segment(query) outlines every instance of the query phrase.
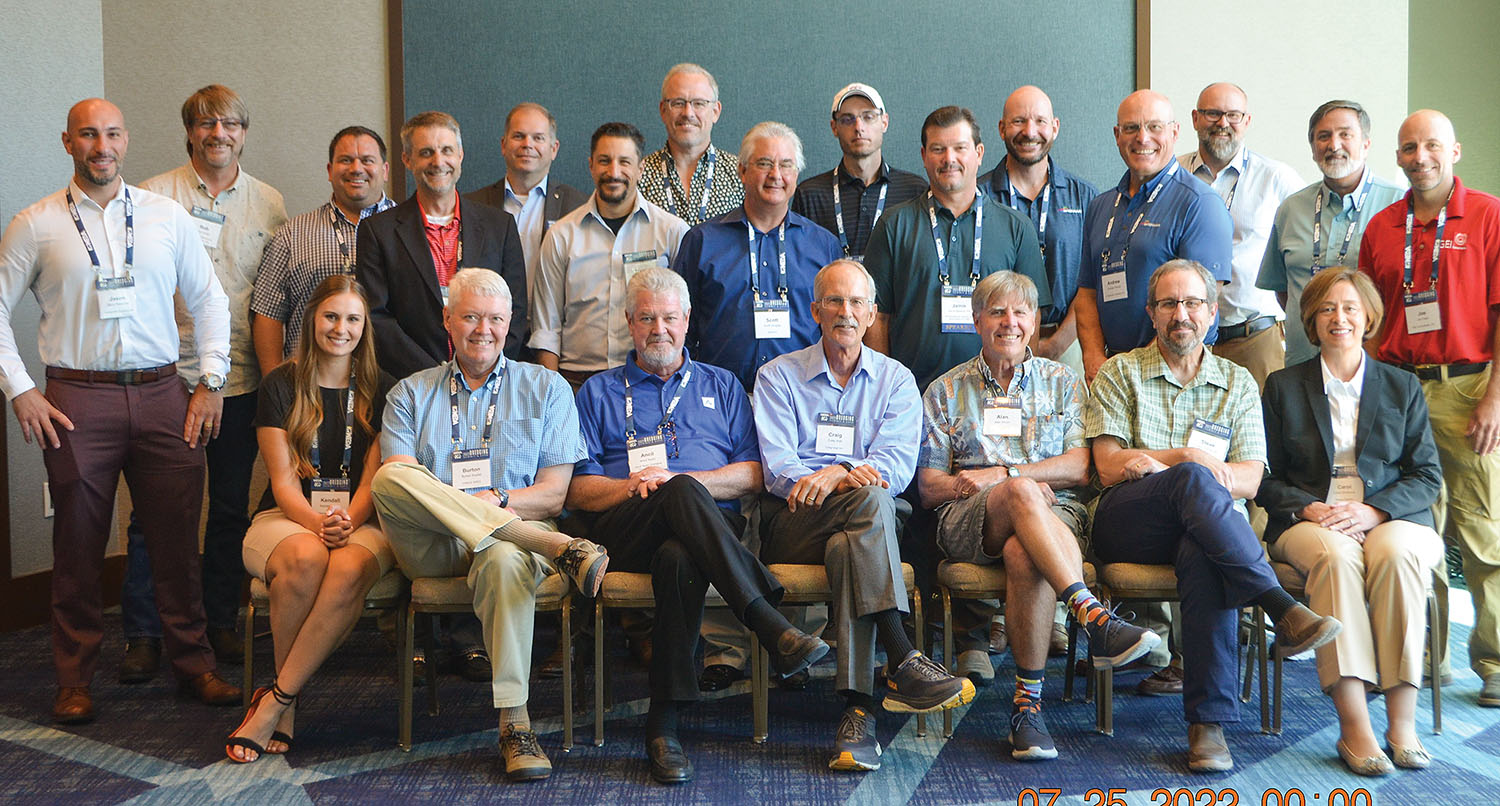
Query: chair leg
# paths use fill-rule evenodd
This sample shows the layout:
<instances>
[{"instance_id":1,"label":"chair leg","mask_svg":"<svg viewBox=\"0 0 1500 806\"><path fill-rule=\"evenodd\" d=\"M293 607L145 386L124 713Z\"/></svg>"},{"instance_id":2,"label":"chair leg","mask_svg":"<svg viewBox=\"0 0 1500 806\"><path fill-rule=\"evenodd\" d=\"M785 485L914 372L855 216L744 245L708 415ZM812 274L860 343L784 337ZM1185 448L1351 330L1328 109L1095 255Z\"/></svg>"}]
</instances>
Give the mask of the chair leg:
<instances>
[{"instance_id":1,"label":"chair leg","mask_svg":"<svg viewBox=\"0 0 1500 806\"><path fill-rule=\"evenodd\" d=\"M918 637L918 646L924 646L926 633L922 607L922 594L919 588L915 590L912 602L913 620ZM926 722L926 714L920 713L916 717L917 727L917 736L922 739L927 735Z\"/></svg>"},{"instance_id":2,"label":"chair leg","mask_svg":"<svg viewBox=\"0 0 1500 806\"><path fill-rule=\"evenodd\" d=\"M1246 640L1241 648L1236 636L1239 657L1243 664L1243 683L1240 698L1241 703L1249 703L1252 697L1254 678L1254 664L1256 659L1255 646L1255 626L1246 628ZM1243 624L1243 610L1241 615Z\"/></svg>"},{"instance_id":3,"label":"chair leg","mask_svg":"<svg viewBox=\"0 0 1500 806\"><path fill-rule=\"evenodd\" d=\"M1446 632L1438 623L1440 616L1440 608L1436 593L1430 591L1428 597L1428 643L1429 667L1428 671L1431 682L1432 693L1433 733L1442 734L1442 711L1441 700L1442 696L1441 661L1443 650L1440 639Z\"/></svg>"},{"instance_id":4,"label":"chair leg","mask_svg":"<svg viewBox=\"0 0 1500 806\"><path fill-rule=\"evenodd\" d=\"M1113 736L1112 700L1113 684L1113 669L1104 669L1094 668L1092 676L1094 682L1096 706L1096 730L1103 735Z\"/></svg>"},{"instance_id":5,"label":"chair leg","mask_svg":"<svg viewBox=\"0 0 1500 806\"><path fill-rule=\"evenodd\" d=\"M955 653L952 621L953 617L951 592L947 586L943 584L940 588L944 622L943 630L943 645L945 665L951 670L955 667ZM951 710L943 710L943 738L950 738L953 734L953 718Z\"/></svg>"},{"instance_id":6,"label":"chair leg","mask_svg":"<svg viewBox=\"0 0 1500 806\"><path fill-rule=\"evenodd\" d=\"M1078 623L1070 609L1067 618L1067 629L1068 641L1066 658L1065 685L1062 701L1070 704L1073 700L1076 672L1077 639Z\"/></svg>"},{"instance_id":7,"label":"chair leg","mask_svg":"<svg viewBox=\"0 0 1500 806\"><path fill-rule=\"evenodd\" d=\"M424 649L426 661L425 668L428 692L428 715L436 717L440 712L439 697L437 689L438 680L436 638L439 621L438 614L429 614L429 630L424 642Z\"/></svg>"},{"instance_id":8,"label":"chair leg","mask_svg":"<svg viewBox=\"0 0 1500 806\"><path fill-rule=\"evenodd\" d=\"M595 604L594 647L594 743L596 747L603 747L604 741L604 605L596 599Z\"/></svg>"},{"instance_id":9,"label":"chair leg","mask_svg":"<svg viewBox=\"0 0 1500 806\"><path fill-rule=\"evenodd\" d=\"M1257 638L1256 655L1259 666L1262 727L1264 733L1268 717L1267 666L1269 647L1264 610L1257 605L1254 614L1257 626L1256 634ZM1282 691L1280 677L1278 676L1275 692L1272 696L1276 713L1273 735L1280 735L1280 715Z\"/></svg>"},{"instance_id":10,"label":"chair leg","mask_svg":"<svg viewBox=\"0 0 1500 806\"><path fill-rule=\"evenodd\" d=\"M570 753L574 745L574 700L573 683L574 671L573 667L574 661L572 641L572 621L571 594L565 594L561 602L561 641L563 662L562 667L564 735L563 752Z\"/></svg>"},{"instance_id":11,"label":"chair leg","mask_svg":"<svg viewBox=\"0 0 1500 806\"><path fill-rule=\"evenodd\" d=\"M752 707L753 725L752 742L759 744L766 742L768 736L769 656L760 644L759 637L750 630L750 650Z\"/></svg>"},{"instance_id":12,"label":"chair leg","mask_svg":"<svg viewBox=\"0 0 1500 806\"><path fill-rule=\"evenodd\" d=\"M412 660L415 648L414 630L415 616L409 605L398 608L397 625L401 648L397 654L399 698L398 713L398 745L402 751L410 751L412 746L413 695L413 667Z\"/></svg>"},{"instance_id":13,"label":"chair leg","mask_svg":"<svg viewBox=\"0 0 1500 806\"><path fill-rule=\"evenodd\" d=\"M248 710L252 696L254 685L253 658L254 616L256 611L253 600L247 603L244 624L244 650L242 686L243 696L243 706Z\"/></svg>"}]
</instances>

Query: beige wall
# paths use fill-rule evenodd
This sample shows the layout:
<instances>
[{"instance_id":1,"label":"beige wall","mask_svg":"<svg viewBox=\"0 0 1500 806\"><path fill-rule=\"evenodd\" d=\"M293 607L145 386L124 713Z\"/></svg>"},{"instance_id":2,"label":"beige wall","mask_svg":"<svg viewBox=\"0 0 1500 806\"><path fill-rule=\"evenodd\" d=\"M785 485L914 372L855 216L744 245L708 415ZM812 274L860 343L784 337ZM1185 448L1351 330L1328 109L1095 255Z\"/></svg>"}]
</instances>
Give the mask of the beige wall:
<instances>
[{"instance_id":1,"label":"beige wall","mask_svg":"<svg viewBox=\"0 0 1500 806\"><path fill-rule=\"evenodd\" d=\"M1500 69L1500 53L1494 45L1494 34L1500 27L1500 4L1490 0L1412 0L1410 28L1411 48L1410 58L1411 108L1434 108L1445 112L1453 121L1463 152L1455 171L1467 186L1491 193L1500 193L1500 152L1493 133L1500 131L1500 106L1494 102L1494 80ZM1395 125L1387 128L1390 139L1395 137Z\"/></svg>"}]
</instances>

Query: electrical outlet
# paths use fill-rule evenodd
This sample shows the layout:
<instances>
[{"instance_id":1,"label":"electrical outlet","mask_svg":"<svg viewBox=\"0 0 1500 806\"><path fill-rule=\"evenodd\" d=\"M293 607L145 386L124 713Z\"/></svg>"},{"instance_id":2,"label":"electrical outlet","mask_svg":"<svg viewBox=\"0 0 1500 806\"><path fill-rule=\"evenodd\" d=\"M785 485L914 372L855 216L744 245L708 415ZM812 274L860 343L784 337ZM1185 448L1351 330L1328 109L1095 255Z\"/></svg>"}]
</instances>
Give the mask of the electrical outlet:
<instances>
[{"instance_id":1,"label":"electrical outlet","mask_svg":"<svg viewBox=\"0 0 1500 806\"><path fill-rule=\"evenodd\" d=\"M43 482L43 518L52 518L54 515L52 500L50 494L50 486L48 482Z\"/></svg>"}]
</instances>

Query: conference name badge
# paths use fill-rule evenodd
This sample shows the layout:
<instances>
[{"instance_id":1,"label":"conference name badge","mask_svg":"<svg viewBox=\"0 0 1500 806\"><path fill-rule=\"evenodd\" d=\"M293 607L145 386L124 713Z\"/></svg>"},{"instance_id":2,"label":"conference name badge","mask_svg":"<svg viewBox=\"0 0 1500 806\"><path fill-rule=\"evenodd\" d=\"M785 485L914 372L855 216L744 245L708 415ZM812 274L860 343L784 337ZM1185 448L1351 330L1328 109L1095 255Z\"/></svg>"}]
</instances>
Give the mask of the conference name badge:
<instances>
[{"instance_id":1,"label":"conference name badge","mask_svg":"<svg viewBox=\"0 0 1500 806\"><path fill-rule=\"evenodd\" d=\"M818 413L816 433L815 451L820 454L831 455L851 455L854 444L855 419L853 415L830 413Z\"/></svg>"},{"instance_id":2,"label":"conference name badge","mask_svg":"<svg viewBox=\"0 0 1500 806\"><path fill-rule=\"evenodd\" d=\"M1128 287L1126 267L1124 261L1118 261L1109 266L1101 277L1102 289L1102 301L1107 302L1113 302L1128 299Z\"/></svg>"},{"instance_id":3,"label":"conference name badge","mask_svg":"<svg viewBox=\"0 0 1500 806\"><path fill-rule=\"evenodd\" d=\"M1405 320L1408 334L1413 335L1435 331L1441 328L1441 317L1435 288L1417 293L1404 293Z\"/></svg>"},{"instance_id":4,"label":"conference name badge","mask_svg":"<svg viewBox=\"0 0 1500 806\"><path fill-rule=\"evenodd\" d=\"M941 288L941 333L977 333L973 321L972 301L973 286L963 286L948 284L943 284Z\"/></svg>"},{"instance_id":5,"label":"conference name badge","mask_svg":"<svg viewBox=\"0 0 1500 806\"><path fill-rule=\"evenodd\" d=\"M194 205L190 211L202 243L206 248L213 249L218 248L226 218L224 214Z\"/></svg>"},{"instance_id":6,"label":"conference name badge","mask_svg":"<svg viewBox=\"0 0 1500 806\"><path fill-rule=\"evenodd\" d=\"M334 508L348 509L351 497L350 486L350 480L346 478L316 477L311 480L309 501L313 510L319 514L323 514Z\"/></svg>"},{"instance_id":7,"label":"conference name badge","mask_svg":"<svg viewBox=\"0 0 1500 806\"><path fill-rule=\"evenodd\" d=\"M658 256L655 249L624 253L622 257L625 277L627 282L636 274L645 269L653 266Z\"/></svg>"},{"instance_id":8,"label":"conference name badge","mask_svg":"<svg viewBox=\"0 0 1500 806\"><path fill-rule=\"evenodd\" d=\"M755 339L787 339L791 337L790 314L790 305L785 299L758 299L753 302L753 311L755 334Z\"/></svg>"},{"instance_id":9,"label":"conference name badge","mask_svg":"<svg viewBox=\"0 0 1500 806\"><path fill-rule=\"evenodd\" d=\"M1202 450L1220 461L1226 461L1232 432L1230 427L1201 418L1197 418L1194 422L1187 441L1187 447Z\"/></svg>"},{"instance_id":10,"label":"conference name badge","mask_svg":"<svg viewBox=\"0 0 1500 806\"><path fill-rule=\"evenodd\" d=\"M99 317L104 320L131 317L136 313L135 283L132 276L122 277L98 277L95 282L97 294Z\"/></svg>"},{"instance_id":11,"label":"conference name badge","mask_svg":"<svg viewBox=\"0 0 1500 806\"><path fill-rule=\"evenodd\" d=\"M1344 501L1363 503L1363 482L1358 474L1357 469L1352 467L1335 466L1332 473L1327 503L1331 504Z\"/></svg>"},{"instance_id":12,"label":"conference name badge","mask_svg":"<svg viewBox=\"0 0 1500 806\"><path fill-rule=\"evenodd\" d=\"M452 486L461 490L465 490L491 487L491 461L489 447L454 450L452 456Z\"/></svg>"},{"instance_id":13,"label":"conference name badge","mask_svg":"<svg viewBox=\"0 0 1500 806\"><path fill-rule=\"evenodd\" d=\"M635 473L649 467L657 467L668 470L668 458L665 439L663 435L657 434L629 441L627 448L627 457L629 472Z\"/></svg>"},{"instance_id":14,"label":"conference name badge","mask_svg":"<svg viewBox=\"0 0 1500 806\"><path fill-rule=\"evenodd\" d=\"M982 432L984 436L995 437L1018 437L1022 436L1023 419L1020 399L1015 397L986 397L983 410Z\"/></svg>"}]
</instances>

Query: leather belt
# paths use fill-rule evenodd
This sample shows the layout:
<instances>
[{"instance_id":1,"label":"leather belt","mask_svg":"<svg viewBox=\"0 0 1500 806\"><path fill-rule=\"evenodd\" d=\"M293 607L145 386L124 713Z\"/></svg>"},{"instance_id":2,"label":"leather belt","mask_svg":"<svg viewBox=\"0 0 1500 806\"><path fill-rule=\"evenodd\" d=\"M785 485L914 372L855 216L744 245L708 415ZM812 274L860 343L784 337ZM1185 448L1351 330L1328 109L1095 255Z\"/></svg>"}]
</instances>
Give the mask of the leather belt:
<instances>
[{"instance_id":1,"label":"leather belt","mask_svg":"<svg viewBox=\"0 0 1500 806\"><path fill-rule=\"evenodd\" d=\"M1475 374L1483 371L1489 367L1489 361L1478 363L1432 364L1397 364L1402 368L1414 373L1421 380L1445 380L1449 377L1454 377Z\"/></svg>"},{"instance_id":2,"label":"leather belt","mask_svg":"<svg viewBox=\"0 0 1500 806\"><path fill-rule=\"evenodd\" d=\"M107 383L121 385L130 385L148 383L177 375L176 364L171 364L152 368L128 370L82 370L47 366L44 373L47 378L90 383Z\"/></svg>"},{"instance_id":3,"label":"leather belt","mask_svg":"<svg viewBox=\"0 0 1500 806\"><path fill-rule=\"evenodd\" d=\"M1220 343L1249 336L1274 326L1277 320L1274 316L1260 316L1237 325L1227 326L1221 326L1218 331L1218 339Z\"/></svg>"}]
</instances>

